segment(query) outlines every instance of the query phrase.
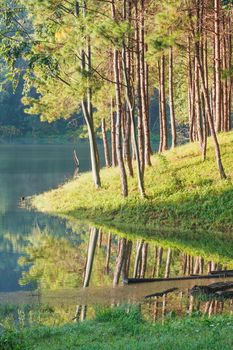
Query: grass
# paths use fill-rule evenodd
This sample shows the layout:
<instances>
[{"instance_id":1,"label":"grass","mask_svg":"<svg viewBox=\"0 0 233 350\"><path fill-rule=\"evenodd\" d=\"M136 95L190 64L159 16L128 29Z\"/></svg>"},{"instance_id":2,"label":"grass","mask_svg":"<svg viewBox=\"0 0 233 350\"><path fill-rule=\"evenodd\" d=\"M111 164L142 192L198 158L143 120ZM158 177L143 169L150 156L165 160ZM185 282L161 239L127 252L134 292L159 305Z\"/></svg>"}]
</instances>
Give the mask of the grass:
<instances>
[{"instance_id":1,"label":"grass","mask_svg":"<svg viewBox=\"0 0 233 350\"><path fill-rule=\"evenodd\" d=\"M102 188L97 190L93 186L91 173L82 174L79 179L69 181L57 189L36 196L31 199L31 205L39 211L64 217L74 222L78 219L88 221L95 225L100 225L116 231L116 233L125 233L144 237L155 240L160 244L185 250L189 253L202 256L219 262L228 263L233 262L233 132L219 134L223 163L227 176L227 180L220 180L216 166L215 155L211 140L209 142L206 161L202 163L198 143L183 145L172 151L168 151L161 155L157 154L152 157L152 166L145 171L145 185L148 199L140 199L137 188L137 182L135 178L129 178L129 195L127 199L122 198L120 184L119 169L101 169Z\"/></svg>"},{"instance_id":2,"label":"grass","mask_svg":"<svg viewBox=\"0 0 233 350\"><path fill-rule=\"evenodd\" d=\"M188 317L183 320L168 318L163 325L161 323L151 324L143 320L138 309L134 307L128 312L122 308L107 309L100 312L94 320L84 322L76 324L69 324L58 327L35 326L18 330L5 330L0 337L0 350L73 350L77 349L84 350L104 350L112 349L137 350L142 349L179 350L221 350L219 349L229 350L233 348L233 318L229 316L215 316L211 318L204 316L200 316Z\"/></svg>"}]
</instances>

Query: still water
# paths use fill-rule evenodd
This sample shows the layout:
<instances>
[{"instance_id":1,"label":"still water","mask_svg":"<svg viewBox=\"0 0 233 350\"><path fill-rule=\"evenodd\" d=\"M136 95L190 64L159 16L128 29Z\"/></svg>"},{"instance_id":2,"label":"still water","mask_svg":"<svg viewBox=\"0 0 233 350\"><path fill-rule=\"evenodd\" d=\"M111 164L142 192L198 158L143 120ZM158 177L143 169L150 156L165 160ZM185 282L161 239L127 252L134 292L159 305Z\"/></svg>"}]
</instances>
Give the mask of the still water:
<instances>
[{"instance_id":1,"label":"still water","mask_svg":"<svg viewBox=\"0 0 233 350\"><path fill-rule=\"evenodd\" d=\"M48 190L57 186L73 176L74 170L73 153L74 145L0 145L0 303L45 304L55 308L61 315L68 314L66 320L85 318L92 315L94 305L117 305L121 303L139 304L148 318L155 320L160 319L172 313L183 315L194 312L200 312L210 314L222 312L232 313L232 299L227 297L224 301L217 298L197 298L189 292L194 285L205 285L221 281L232 282L233 278L174 281L165 280L170 277L200 275L206 275L211 271L233 268L232 252L226 250L221 256L221 250L217 246L218 254L214 254L213 250L202 255L203 247L192 250L184 248L176 247L167 243L143 239L139 237L114 234L105 229L95 227L79 222L68 222L19 207L20 198L28 196ZM85 143L76 146L81 172L89 170L88 147ZM129 277L140 278L164 278L165 281L141 284L123 285L121 281ZM148 295L168 291L167 294L146 298Z\"/></svg>"},{"instance_id":2,"label":"still water","mask_svg":"<svg viewBox=\"0 0 233 350\"><path fill-rule=\"evenodd\" d=\"M21 275L21 269L17 262L22 253L22 248L27 244L29 237L33 234L33 230L39 225L42 229L47 226L51 232L57 235L61 235L65 234L66 228L60 220L28 211L19 207L20 198L42 192L55 187L62 183L66 180L72 178L75 169L73 158L73 150L76 149L80 163L80 171L83 172L89 170L90 164L88 153L88 146L85 142L78 145L67 144L63 145L6 145L0 144L0 291L16 291L22 289L18 282ZM25 286L26 290L31 286Z\"/></svg>"}]
</instances>

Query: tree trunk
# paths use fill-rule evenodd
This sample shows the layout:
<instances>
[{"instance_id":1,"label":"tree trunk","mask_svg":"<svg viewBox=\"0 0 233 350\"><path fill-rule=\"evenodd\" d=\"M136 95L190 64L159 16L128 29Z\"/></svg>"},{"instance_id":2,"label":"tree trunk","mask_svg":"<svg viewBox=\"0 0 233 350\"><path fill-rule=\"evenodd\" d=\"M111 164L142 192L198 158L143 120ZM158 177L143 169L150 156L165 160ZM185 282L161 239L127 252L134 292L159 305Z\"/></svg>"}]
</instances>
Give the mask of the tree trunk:
<instances>
[{"instance_id":1,"label":"tree trunk","mask_svg":"<svg viewBox=\"0 0 233 350\"><path fill-rule=\"evenodd\" d=\"M166 106L165 87L165 58L164 53L161 58L161 75L160 79L161 83L161 112L162 122L163 136L162 151L164 151L168 149L168 136L167 125L166 110Z\"/></svg>"},{"instance_id":2,"label":"tree trunk","mask_svg":"<svg viewBox=\"0 0 233 350\"><path fill-rule=\"evenodd\" d=\"M172 148L175 148L177 144L176 126L175 117L174 101L173 86L173 50L171 46L169 49L169 95L170 113L171 132L172 136Z\"/></svg>"},{"instance_id":3,"label":"tree trunk","mask_svg":"<svg viewBox=\"0 0 233 350\"><path fill-rule=\"evenodd\" d=\"M117 158L120 171L121 184L122 188L122 195L125 197L129 196L128 195L128 188L127 177L124 163L123 159L122 148L122 141L121 128L122 116L121 95L120 86L119 73L120 75L119 68L119 53L117 49L114 49L114 67L115 77L116 85L115 83L116 91L116 112L117 116L116 125L116 140Z\"/></svg>"},{"instance_id":4,"label":"tree trunk","mask_svg":"<svg viewBox=\"0 0 233 350\"><path fill-rule=\"evenodd\" d=\"M144 22L144 1L146 0L140 0L140 24L139 37L140 59L140 77L141 85L140 83L141 91L142 114L143 119L144 141L145 163L147 166L151 166L150 154L151 152L150 137L149 122L149 118L147 105L147 101L146 86L145 81L146 83L145 66L145 46L144 37L145 33Z\"/></svg>"},{"instance_id":5,"label":"tree trunk","mask_svg":"<svg viewBox=\"0 0 233 350\"><path fill-rule=\"evenodd\" d=\"M191 41L189 36L188 41L188 92L189 112L189 138L190 142L194 142L195 139L194 134L194 130L195 110L195 106L194 102L195 98L195 92L194 85L193 80L194 82L193 75L193 62L191 54Z\"/></svg>"},{"instance_id":6,"label":"tree trunk","mask_svg":"<svg viewBox=\"0 0 233 350\"><path fill-rule=\"evenodd\" d=\"M102 137L103 141L104 151L105 161L106 167L110 167L110 158L109 147L107 138L106 127L105 119L103 118L101 122L102 133Z\"/></svg>"},{"instance_id":7,"label":"tree trunk","mask_svg":"<svg viewBox=\"0 0 233 350\"><path fill-rule=\"evenodd\" d=\"M140 168L142 175L144 174L145 160L144 134L143 121L142 109L141 82L141 76L140 78L141 70L140 48L140 46L139 21L138 4L139 3L135 2L135 18L136 16L135 25L135 31L136 53L136 83L137 105L137 119L138 123L137 127L138 133L138 148L139 152ZM134 154L136 157L136 151L134 146Z\"/></svg>"},{"instance_id":8,"label":"tree trunk","mask_svg":"<svg viewBox=\"0 0 233 350\"><path fill-rule=\"evenodd\" d=\"M111 138L112 162L112 166L115 167L117 166L117 162L116 147L116 135L115 120L114 103L113 97L111 100Z\"/></svg>"},{"instance_id":9,"label":"tree trunk","mask_svg":"<svg viewBox=\"0 0 233 350\"><path fill-rule=\"evenodd\" d=\"M204 73L198 53L199 52L195 50L196 57L201 80L202 88L204 96L206 108L206 111L208 119L209 126L215 149L216 159L217 165L221 179L225 179L226 177L222 163L220 149L217 137L215 130L213 121L211 113L211 109L210 104L209 95L205 85Z\"/></svg>"},{"instance_id":10,"label":"tree trunk","mask_svg":"<svg viewBox=\"0 0 233 350\"><path fill-rule=\"evenodd\" d=\"M122 191L122 195L125 197L129 196L128 195L128 185L126 172L124 163L123 159L122 148L122 137L121 133L122 113L121 95L120 80L120 73L119 64L120 66L119 57L119 51L115 47L114 51L113 58L115 84L116 102L116 113L117 117L116 124L116 139L117 157L120 173ZM114 20L116 20L115 1L116 0L112 0L112 16Z\"/></svg>"},{"instance_id":11,"label":"tree trunk","mask_svg":"<svg viewBox=\"0 0 233 350\"><path fill-rule=\"evenodd\" d=\"M137 170L138 188L140 193L142 197L145 197L144 183L143 174L140 165L139 152L136 135L136 128L134 116L134 111L133 106L131 101L132 99L132 94L129 79L126 68L125 61L125 44L122 51L122 56L123 69L124 79L126 87L126 99L128 106L132 129L132 136L134 147L135 154L136 158Z\"/></svg>"},{"instance_id":12,"label":"tree trunk","mask_svg":"<svg viewBox=\"0 0 233 350\"><path fill-rule=\"evenodd\" d=\"M86 102L84 99L82 102L82 109L87 126L88 132L90 151L91 158L92 174L94 183L96 188L100 188L101 187L101 183L99 171L99 159L97 146L95 134L92 117L89 114L87 108Z\"/></svg>"},{"instance_id":13,"label":"tree trunk","mask_svg":"<svg viewBox=\"0 0 233 350\"><path fill-rule=\"evenodd\" d=\"M164 140L163 133L163 123L162 110L161 93L161 68L159 60L158 63L158 83L159 101L159 110L160 128L160 137L159 148L158 152L161 153L162 153L163 149L163 138Z\"/></svg>"},{"instance_id":14,"label":"tree trunk","mask_svg":"<svg viewBox=\"0 0 233 350\"><path fill-rule=\"evenodd\" d=\"M215 90L216 88L215 97L215 129L218 133L221 129L221 80L220 71L221 67L220 46L220 6L221 0L214 0L214 24L215 22L214 29L215 27L214 31L215 53Z\"/></svg>"}]
</instances>

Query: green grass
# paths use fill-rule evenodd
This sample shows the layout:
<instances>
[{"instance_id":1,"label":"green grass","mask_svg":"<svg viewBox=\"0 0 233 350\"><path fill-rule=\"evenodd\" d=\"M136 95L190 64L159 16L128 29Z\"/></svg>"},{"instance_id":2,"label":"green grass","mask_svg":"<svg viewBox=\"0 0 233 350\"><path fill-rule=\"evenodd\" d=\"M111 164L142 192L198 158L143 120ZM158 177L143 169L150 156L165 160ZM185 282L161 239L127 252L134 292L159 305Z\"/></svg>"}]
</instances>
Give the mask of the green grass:
<instances>
[{"instance_id":1,"label":"green grass","mask_svg":"<svg viewBox=\"0 0 233 350\"><path fill-rule=\"evenodd\" d=\"M210 318L203 316L188 317L183 320L177 319L171 319L165 320L164 326L161 323L151 324L143 320L139 312L136 308L132 308L130 312L126 313L122 308L116 308L111 310L107 309L98 314L94 320L76 324L68 324L64 326L56 327L38 327L26 328L20 331L6 331L0 338L0 350L74 350L78 349L87 350L105 350L112 349L137 350L141 349L146 350L154 349L167 350L223 350L231 350L233 347L233 318L229 316L217 316Z\"/></svg>"},{"instance_id":2,"label":"green grass","mask_svg":"<svg viewBox=\"0 0 233 350\"><path fill-rule=\"evenodd\" d=\"M89 219L94 222L106 222L117 225L124 224L140 225L148 228L164 226L186 229L198 229L231 232L233 227L233 132L219 135L222 153L222 158L228 179L220 180L216 165L213 146L209 143L206 161L202 163L198 144L189 144L179 147L173 151L168 151L161 155L153 155L152 160L153 165L145 171L145 185L148 199L141 199L138 194L136 178L129 180L129 199L124 199L121 195L119 169L101 169L102 189L98 190L93 187L91 173L85 173L78 179L68 182L57 189L34 197L31 204L40 211L56 214L67 215L72 218L82 218Z\"/></svg>"},{"instance_id":3,"label":"green grass","mask_svg":"<svg viewBox=\"0 0 233 350\"><path fill-rule=\"evenodd\" d=\"M152 157L152 167L147 168L145 175L145 185L148 199L141 199L138 193L136 178L129 179L129 195L127 199L122 198L121 193L119 174L119 169L101 169L102 188L98 190L93 186L91 173L82 174L79 179L72 180L56 189L46 193L31 198L31 205L40 211L64 217L72 221L84 219L96 225L103 225L109 229L114 229L119 232L133 233L144 237L156 239L160 244L163 242L175 248L188 249L197 254L219 260L219 254L226 260L233 260L233 132L219 134L223 163L227 176L227 180L221 180L217 170L214 150L210 139L208 148L206 161L202 163L198 144L189 144L179 147L173 151L168 151L161 155L157 154Z\"/></svg>"}]
</instances>

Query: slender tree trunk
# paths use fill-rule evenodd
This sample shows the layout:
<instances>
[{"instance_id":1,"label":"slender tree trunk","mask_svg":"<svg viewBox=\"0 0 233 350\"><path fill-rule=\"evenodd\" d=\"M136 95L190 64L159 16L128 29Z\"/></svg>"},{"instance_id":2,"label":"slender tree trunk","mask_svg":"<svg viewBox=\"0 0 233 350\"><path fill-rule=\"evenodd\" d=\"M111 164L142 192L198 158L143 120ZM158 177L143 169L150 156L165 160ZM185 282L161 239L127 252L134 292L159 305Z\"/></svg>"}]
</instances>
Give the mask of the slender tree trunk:
<instances>
[{"instance_id":1,"label":"slender tree trunk","mask_svg":"<svg viewBox=\"0 0 233 350\"><path fill-rule=\"evenodd\" d=\"M201 82L205 101L207 117L208 117L208 121L210 130L214 145L215 149L216 159L217 165L219 172L221 178L224 179L226 178L225 172L222 163L220 149L217 137L215 130L213 121L211 113L211 109L210 104L209 95L205 85L204 72L201 64L200 57L199 58L197 51L196 53L196 57L200 74Z\"/></svg>"},{"instance_id":2,"label":"slender tree trunk","mask_svg":"<svg viewBox=\"0 0 233 350\"><path fill-rule=\"evenodd\" d=\"M223 111L222 120L222 131L228 131L228 124L229 114L228 105L229 107L228 100L228 81L226 77L222 83L223 84L222 95ZM222 21L223 27L223 36L224 36L223 40L222 55L223 71L227 71L227 44L226 25L226 19L224 16Z\"/></svg>"},{"instance_id":3,"label":"slender tree trunk","mask_svg":"<svg viewBox=\"0 0 233 350\"><path fill-rule=\"evenodd\" d=\"M202 154L203 156L203 133L201 115L201 102L200 95L199 76L199 72L196 60L195 61L195 75L194 79L195 83L195 101L196 113L197 129L198 139L199 141Z\"/></svg>"},{"instance_id":4,"label":"slender tree trunk","mask_svg":"<svg viewBox=\"0 0 233 350\"><path fill-rule=\"evenodd\" d=\"M112 97L111 102L111 144L112 162L112 166L115 167L117 166L117 162L116 147L116 136L115 119L114 104L114 100Z\"/></svg>"},{"instance_id":5,"label":"slender tree trunk","mask_svg":"<svg viewBox=\"0 0 233 350\"><path fill-rule=\"evenodd\" d=\"M194 130L195 110L194 105L195 95L195 90L193 87L194 83L193 85L193 66L192 62L193 62L191 55L191 40L189 36L188 41L188 91L189 111L189 138L190 142L194 142Z\"/></svg>"},{"instance_id":6,"label":"slender tree trunk","mask_svg":"<svg viewBox=\"0 0 233 350\"><path fill-rule=\"evenodd\" d=\"M117 157L120 173L122 191L122 195L125 197L129 196L128 195L128 185L126 172L124 163L123 159L122 148L122 137L121 133L122 113L121 95L120 80L120 73L119 64L120 66L119 57L119 51L115 47L114 52L113 59L115 83L116 101L116 113L117 117L116 124L116 139ZM116 19L115 2L115 0L112 0L112 16L114 20Z\"/></svg>"},{"instance_id":7,"label":"slender tree trunk","mask_svg":"<svg viewBox=\"0 0 233 350\"><path fill-rule=\"evenodd\" d=\"M175 117L174 99L173 86L173 49L171 46L169 49L169 95L170 113L171 132L172 136L172 148L175 148L177 144L176 126Z\"/></svg>"},{"instance_id":8,"label":"slender tree trunk","mask_svg":"<svg viewBox=\"0 0 233 350\"><path fill-rule=\"evenodd\" d=\"M105 161L106 167L110 167L110 158L109 147L107 138L106 127L105 119L103 118L101 122L102 133L102 137L103 141L104 151Z\"/></svg>"},{"instance_id":9,"label":"slender tree trunk","mask_svg":"<svg viewBox=\"0 0 233 350\"><path fill-rule=\"evenodd\" d=\"M233 79L232 74L230 75L229 73L228 78L228 111L227 130L229 131L231 128L231 120L232 102L232 93ZM230 14L227 22L228 24L227 29L229 33L228 36L228 59L227 61L228 65L227 65L229 72L232 66L232 18Z\"/></svg>"},{"instance_id":10,"label":"slender tree trunk","mask_svg":"<svg viewBox=\"0 0 233 350\"><path fill-rule=\"evenodd\" d=\"M134 111L132 103L132 94L130 86L129 78L127 72L125 62L125 45L123 48L122 55L123 69L124 79L126 87L126 99L128 106L132 129L132 136L134 147L135 154L136 158L137 170L138 188L140 193L142 197L145 197L144 182L143 174L141 168L140 164L139 151L136 135L136 128L134 116Z\"/></svg>"},{"instance_id":11,"label":"slender tree trunk","mask_svg":"<svg viewBox=\"0 0 233 350\"><path fill-rule=\"evenodd\" d=\"M220 46L220 8L221 0L214 0L214 16L215 28L214 32L215 50L215 90L216 88L215 97L215 116L216 120L215 125L215 129L218 133L221 129L221 82L220 71L221 67Z\"/></svg>"},{"instance_id":12,"label":"slender tree trunk","mask_svg":"<svg viewBox=\"0 0 233 350\"><path fill-rule=\"evenodd\" d=\"M120 173L122 190L122 195L125 197L129 196L128 195L128 188L127 177L124 163L123 159L122 148L122 141L121 128L122 116L121 95L120 89L119 70L119 53L115 48L114 53L114 66L116 86L116 107L117 111L116 112L117 116L116 125L116 142L117 156L118 164L120 169Z\"/></svg>"},{"instance_id":13,"label":"slender tree trunk","mask_svg":"<svg viewBox=\"0 0 233 350\"><path fill-rule=\"evenodd\" d=\"M220 149L217 137L214 126L213 118L212 118L210 102L209 93L206 86L205 82L205 78L204 71L202 63L200 56L200 52L198 47L197 40L195 43L195 56L199 72L201 84L202 89L204 97L206 109L206 113L208 120L209 127L213 142L215 149L216 160L219 173L221 178L225 180L226 177L222 163ZM191 27L192 29L194 39L196 35L196 34L200 34L198 33L195 34L195 29L194 29L192 20L190 20ZM220 0L216 0L214 1L218 1Z\"/></svg>"},{"instance_id":14,"label":"slender tree trunk","mask_svg":"<svg viewBox=\"0 0 233 350\"><path fill-rule=\"evenodd\" d=\"M159 148L158 152L161 153L162 153L163 149L163 138L164 140L163 133L163 121L162 110L161 93L161 68L159 60L158 63L158 81L159 85L158 89L159 95L159 110L160 128L160 137Z\"/></svg>"},{"instance_id":15,"label":"slender tree trunk","mask_svg":"<svg viewBox=\"0 0 233 350\"><path fill-rule=\"evenodd\" d=\"M145 157L144 136L143 120L142 109L142 101L141 90L142 92L141 85L141 75L140 77L141 69L140 49L140 45L139 22L138 3L136 0L135 5L135 18L136 16L135 25L135 31L136 53L136 83L137 105L137 119L138 123L137 127L138 133L138 147L139 151L140 169L140 170L143 176L144 173L145 163ZM134 146L134 153L136 157L136 151Z\"/></svg>"},{"instance_id":16,"label":"slender tree trunk","mask_svg":"<svg viewBox=\"0 0 233 350\"><path fill-rule=\"evenodd\" d=\"M164 53L161 58L161 75L160 79L161 83L161 112L162 120L163 136L163 140L162 151L164 151L168 149L168 136L167 125L166 110L166 106L165 87L165 58Z\"/></svg>"},{"instance_id":17,"label":"slender tree trunk","mask_svg":"<svg viewBox=\"0 0 233 350\"><path fill-rule=\"evenodd\" d=\"M89 141L91 159L92 173L94 183L97 188L101 187L101 183L99 171L100 171L99 158L98 150L96 140L93 119L93 112L91 98L92 100L92 95L90 85L88 80L87 82L87 92L83 99L81 104L84 117L85 121L87 125ZM81 69L84 70L90 71L91 67L91 54L90 41L87 37L87 52L85 53L83 49L81 52ZM85 8L84 10L84 17L85 15Z\"/></svg>"},{"instance_id":18,"label":"slender tree trunk","mask_svg":"<svg viewBox=\"0 0 233 350\"><path fill-rule=\"evenodd\" d=\"M85 100L83 100L82 103L82 108L85 120L87 125L89 141L91 159L92 173L94 183L96 188L100 188L101 187L101 183L99 171L99 160L97 146L95 135L95 133L92 119L88 112Z\"/></svg>"},{"instance_id":19,"label":"slender tree trunk","mask_svg":"<svg viewBox=\"0 0 233 350\"><path fill-rule=\"evenodd\" d=\"M139 39L140 57L140 77L141 85L140 83L141 91L142 112L143 120L144 140L145 162L146 166L151 166L150 154L151 152L150 138L149 123L149 118L147 105L147 101L146 86L145 81L146 83L145 66L145 46L144 37L145 33L144 22L144 12L145 10L144 5L144 1L146 0L140 0L140 26L139 35L140 41Z\"/></svg>"}]
</instances>

